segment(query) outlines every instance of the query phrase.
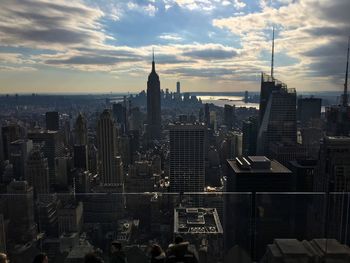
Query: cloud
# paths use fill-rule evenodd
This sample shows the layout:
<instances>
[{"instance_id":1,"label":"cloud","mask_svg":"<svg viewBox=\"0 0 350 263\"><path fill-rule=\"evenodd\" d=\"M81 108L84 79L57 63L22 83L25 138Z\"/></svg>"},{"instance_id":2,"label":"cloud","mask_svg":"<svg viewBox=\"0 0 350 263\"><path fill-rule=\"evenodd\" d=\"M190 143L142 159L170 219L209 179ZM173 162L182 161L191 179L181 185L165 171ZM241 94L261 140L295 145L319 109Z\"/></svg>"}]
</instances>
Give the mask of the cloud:
<instances>
[{"instance_id":1,"label":"cloud","mask_svg":"<svg viewBox=\"0 0 350 263\"><path fill-rule=\"evenodd\" d=\"M232 48L224 47L221 45L215 45L211 47L204 46L203 48L195 49L183 52L183 55L186 56L198 59L209 60L213 60L230 59L238 55L237 51Z\"/></svg>"},{"instance_id":2,"label":"cloud","mask_svg":"<svg viewBox=\"0 0 350 263\"><path fill-rule=\"evenodd\" d=\"M166 33L159 36L160 40L161 39L173 41L180 41L184 39L177 34L173 34L169 33L169 34Z\"/></svg>"},{"instance_id":3,"label":"cloud","mask_svg":"<svg viewBox=\"0 0 350 263\"><path fill-rule=\"evenodd\" d=\"M50 59L45 61L45 63L50 64L63 64L82 65L113 65L124 62L128 62L139 61L139 59L127 58L116 57L104 56L85 56L79 55L81 56L73 56L69 58L65 59Z\"/></svg>"},{"instance_id":4,"label":"cloud","mask_svg":"<svg viewBox=\"0 0 350 263\"><path fill-rule=\"evenodd\" d=\"M156 53L157 71L169 79L174 75L208 81L210 78L227 83L256 79L260 71L269 71L271 44L271 27L276 26L276 36L275 47L276 53L275 68L276 76L286 82L290 86L304 88L322 79L329 88L333 88L335 79L339 82L343 82L347 37L350 31L350 0L329 1L323 0L263 0L253 4L249 1L233 0L167 0L157 1L141 0L119 1L102 0L97 2L93 0L72 1L68 0L25 0L19 1L3 0L0 11L0 39L3 51L0 55L1 71L30 71L36 68L65 69L78 70L77 74L87 74L82 71L104 72L106 77L117 76L123 81L129 78L147 76L150 69L151 51L154 46Z\"/></svg>"},{"instance_id":5,"label":"cloud","mask_svg":"<svg viewBox=\"0 0 350 263\"><path fill-rule=\"evenodd\" d=\"M0 65L0 71L3 72L25 72L36 71L37 69L33 67L15 67L3 65Z\"/></svg>"},{"instance_id":6,"label":"cloud","mask_svg":"<svg viewBox=\"0 0 350 263\"><path fill-rule=\"evenodd\" d=\"M149 16L153 16L156 14L157 10L156 6L154 4L148 3L138 4L140 3L132 2L131 1L127 3L127 6L129 10L137 11L138 12L142 12L149 15Z\"/></svg>"},{"instance_id":7,"label":"cloud","mask_svg":"<svg viewBox=\"0 0 350 263\"><path fill-rule=\"evenodd\" d=\"M275 61L278 74L286 75L288 80L294 85L300 85L299 80L311 79L315 76L321 76L328 79L329 83L335 79L339 79L339 77L344 70L344 63L339 63L345 59L347 37L350 31L350 17L345 10L350 10L350 1L346 0L332 1L327 1L323 0L319 1L308 0L288 1L279 1L279 5L271 3L273 1L260 1L261 11L239 16L232 16L227 18L213 19L213 25L222 29L228 29L234 34L240 37L242 48L240 52L240 57L249 59L260 58L262 53L270 52L271 46L271 28L273 24L277 28L276 35L275 48L276 52L284 53L295 61L291 65L278 69L279 61ZM334 56L327 56L327 54L334 54ZM294 72L293 77L289 73ZM266 67L268 64L268 60L266 60Z\"/></svg>"},{"instance_id":8,"label":"cloud","mask_svg":"<svg viewBox=\"0 0 350 263\"><path fill-rule=\"evenodd\" d=\"M98 21L104 14L100 10L91 8L79 2L59 0L54 2L42 0L33 1L29 0L16 1L8 0L4 0L1 5L0 14L0 37L2 45L17 46L24 46L32 48L45 48L49 47L51 49L62 50L72 46L99 44L104 42L107 36L102 31L101 25Z\"/></svg>"},{"instance_id":9,"label":"cloud","mask_svg":"<svg viewBox=\"0 0 350 263\"><path fill-rule=\"evenodd\" d=\"M195 61L186 59L183 59L176 55L174 55L160 54L162 55L156 54L155 60L156 62L156 64L182 64L195 63Z\"/></svg>"},{"instance_id":10,"label":"cloud","mask_svg":"<svg viewBox=\"0 0 350 263\"><path fill-rule=\"evenodd\" d=\"M198 10L209 11L213 9L214 9L215 5L210 1L206 0L175 0L172 2L183 8L185 8L191 10Z\"/></svg>"},{"instance_id":11,"label":"cloud","mask_svg":"<svg viewBox=\"0 0 350 263\"><path fill-rule=\"evenodd\" d=\"M175 74L179 76L189 77L210 78L221 78L225 75L227 75L232 76L233 72L233 71L227 68L198 68L182 67L184 68L180 68L164 71L162 72L165 74Z\"/></svg>"},{"instance_id":12,"label":"cloud","mask_svg":"<svg viewBox=\"0 0 350 263\"><path fill-rule=\"evenodd\" d=\"M243 1L239 0L234 0L233 3L234 7L239 10L240 9L244 8L246 5Z\"/></svg>"}]
</instances>

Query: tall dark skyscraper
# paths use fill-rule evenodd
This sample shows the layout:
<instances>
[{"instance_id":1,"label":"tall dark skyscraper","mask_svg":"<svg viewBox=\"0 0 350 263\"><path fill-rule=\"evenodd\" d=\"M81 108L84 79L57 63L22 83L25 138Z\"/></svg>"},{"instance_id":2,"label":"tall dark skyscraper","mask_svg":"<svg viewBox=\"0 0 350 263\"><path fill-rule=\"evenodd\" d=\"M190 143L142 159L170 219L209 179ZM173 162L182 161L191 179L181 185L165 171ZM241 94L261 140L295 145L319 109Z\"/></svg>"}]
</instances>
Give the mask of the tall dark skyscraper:
<instances>
[{"instance_id":1,"label":"tall dark skyscraper","mask_svg":"<svg viewBox=\"0 0 350 263\"><path fill-rule=\"evenodd\" d=\"M181 92L180 88L180 84L179 80L176 84L176 92L179 96Z\"/></svg>"},{"instance_id":2,"label":"tall dark skyscraper","mask_svg":"<svg viewBox=\"0 0 350 263\"><path fill-rule=\"evenodd\" d=\"M49 171L48 160L40 150L41 149L34 149L31 153L27 162L27 176L26 178L29 185L33 187L35 194L48 194L49 192L50 185L49 178Z\"/></svg>"},{"instance_id":3,"label":"tall dark skyscraper","mask_svg":"<svg viewBox=\"0 0 350 263\"><path fill-rule=\"evenodd\" d=\"M231 129L233 127L235 115L235 106L233 106L225 104L224 107L224 122L228 129Z\"/></svg>"},{"instance_id":4,"label":"tall dark skyscraper","mask_svg":"<svg viewBox=\"0 0 350 263\"><path fill-rule=\"evenodd\" d=\"M16 242L24 244L34 239L37 233L37 226L34 220L34 211L33 188L25 181L13 181L7 186L8 200L8 214L10 221L9 232L9 236Z\"/></svg>"},{"instance_id":5,"label":"tall dark skyscraper","mask_svg":"<svg viewBox=\"0 0 350 263\"><path fill-rule=\"evenodd\" d=\"M297 142L296 108L296 93L295 89L288 89L286 84L283 83L274 78L273 74L274 56L274 32L273 30L272 48L271 71L271 75L269 75L262 73L261 80L260 105L259 112L259 121L260 121L258 134L257 149L257 154L270 155L270 150L269 148L271 143L276 143L282 146L285 145L295 145Z\"/></svg>"},{"instance_id":6,"label":"tall dark skyscraper","mask_svg":"<svg viewBox=\"0 0 350 263\"><path fill-rule=\"evenodd\" d=\"M159 77L155 70L154 53L153 54L152 66L152 70L149 75L147 85L147 110L148 138L152 140L155 139L159 139L161 136L161 103L160 88L160 84Z\"/></svg>"},{"instance_id":7,"label":"tall dark skyscraper","mask_svg":"<svg viewBox=\"0 0 350 263\"><path fill-rule=\"evenodd\" d=\"M121 175L118 171L119 166L118 165L119 161L117 143L117 136L118 136L116 127L115 122L110 111L105 109L98 120L97 129L97 139L99 155L100 168L101 180L103 184L108 185L115 185L121 183Z\"/></svg>"},{"instance_id":8,"label":"tall dark skyscraper","mask_svg":"<svg viewBox=\"0 0 350 263\"><path fill-rule=\"evenodd\" d=\"M327 135L332 136L350 136L350 107L348 104L348 71L349 57L350 41L350 37L349 39L347 53L347 59L345 76L344 91L342 95L342 100L340 105L333 105L329 107L326 107L326 117L327 121L326 126L326 131Z\"/></svg>"},{"instance_id":9,"label":"tall dark skyscraper","mask_svg":"<svg viewBox=\"0 0 350 263\"><path fill-rule=\"evenodd\" d=\"M3 155L5 160L9 159L10 144L15 141L19 139L20 139L21 135L20 126L16 124L10 124L6 126L3 126L1 129L2 141Z\"/></svg>"},{"instance_id":10,"label":"tall dark skyscraper","mask_svg":"<svg viewBox=\"0 0 350 263\"><path fill-rule=\"evenodd\" d=\"M207 126L208 128L210 125L210 112L209 105L207 102L204 107L204 119Z\"/></svg>"},{"instance_id":11,"label":"tall dark skyscraper","mask_svg":"<svg viewBox=\"0 0 350 263\"><path fill-rule=\"evenodd\" d=\"M74 130L75 136L75 144L80 145L85 145L88 143L88 139L87 132L88 132L87 127L87 122L84 116L80 113L79 113L78 117L77 117Z\"/></svg>"},{"instance_id":12,"label":"tall dark skyscraper","mask_svg":"<svg viewBox=\"0 0 350 263\"><path fill-rule=\"evenodd\" d=\"M296 93L294 89L287 89L287 85L281 84L281 86L270 94L268 102L264 112L263 118L260 124L260 128L258 134L258 138L257 153L269 155L269 148L271 143L278 143L286 145L295 145L297 141L296 111Z\"/></svg>"},{"instance_id":13,"label":"tall dark skyscraper","mask_svg":"<svg viewBox=\"0 0 350 263\"><path fill-rule=\"evenodd\" d=\"M39 144L39 145L43 144L43 146L42 150L44 154L48 161L50 180L50 185L54 184L56 183L55 162L55 158L64 156L64 145L61 137L59 132L50 130L48 131L37 131L29 133L28 134L28 138L32 140L34 145L35 144Z\"/></svg>"},{"instance_id":14,"label":"tall dark skyscraper","mask_svg":"<svg viewBox=\"0 0 350 263\"><path fill-rule=\"evenodd\" d=\"M248 119L244 121L243 120L242 126L243 138L242 147L242 151L243 155L255 155L256 153L257 141L258 125L258 121L257 116L252 116Z\"/></svg>"},{"instance_id":15,"label":"tall dark skyscraper","mask_svg":"<svg viewBox=\"0 0 350 263\"><path fill-rule=\"evenodd\" d=\"M45 116L46 118L46 128L47 130L58 131L59 129L59 113L55 111L51 112L46 112Z\"/></svg>"},{"instance_id":16,"label":"tall dark skyscraper","mask_svg":"<svg viewBox=\"0 0 350 263\"><path fill-rule=\"evenodd\" d=\"M170 187L172 192L199 192L203 191L205 184L205 161L204 146L205 130L203 125L185 124L181 124L177 125L173 125L169 130L170 136Z\"/></svg>"},{"instance_id":17,"label":"tall dark skyscraper","mask_svg":"<svg viewBox=\"0 0 350 263\"><path fill-rule=\"evenodd\" d=\"M311 125L312 120L320 120L321 116L321 107L322 99L318 98L314 98L310 97L312 98L299 98L298 101L298 112L297 110L298 116L298 120L300 121L301 127L305 127Z\"/></svg>"}]
</instances>

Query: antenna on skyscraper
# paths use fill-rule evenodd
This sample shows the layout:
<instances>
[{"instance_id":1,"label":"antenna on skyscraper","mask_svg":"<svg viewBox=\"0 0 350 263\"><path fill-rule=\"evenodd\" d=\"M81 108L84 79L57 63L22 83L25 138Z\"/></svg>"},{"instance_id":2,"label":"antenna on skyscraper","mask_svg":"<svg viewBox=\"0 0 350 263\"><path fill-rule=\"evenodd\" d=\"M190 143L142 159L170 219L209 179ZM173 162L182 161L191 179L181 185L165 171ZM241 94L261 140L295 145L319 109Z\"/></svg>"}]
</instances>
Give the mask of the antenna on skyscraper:
<instances>
[{"instance_id":1,"label":"antenna on skyscraper","mask_svg":"<svg viewBox=\"0 0 350 263\"><path fill-rule=\"evenodd\" d=\"M274 64L274 27L273 25L272 40L272 50L271 65L271 77L273 80L274 76L273 78Z\"/></svg>"},{"instance_id":2,"label":"antenna on skyscraper","mask_svg":"<svg viewBox=\"0 0 350 263\"><path fill-rule=\"evenodd\" d=\"M348 70L349 64L349 55L350 39L350 35L348 41L347 58L346 68L345 79L344 88L343 101L343 105L345 108L348 104L348 96L347 92L348 86L348 72L349 68Z\"/></svg>"},{"instance_id":3,"label":"antenna on skyscraper","mask_svg":"<svg viewBox=\"0 0 350 263\"><path fill-rule=\"evenodd\" d=\"M154 47L152 47L152 71L155 71L155 67L154 56Z\"/></svg>"}]
</instances>

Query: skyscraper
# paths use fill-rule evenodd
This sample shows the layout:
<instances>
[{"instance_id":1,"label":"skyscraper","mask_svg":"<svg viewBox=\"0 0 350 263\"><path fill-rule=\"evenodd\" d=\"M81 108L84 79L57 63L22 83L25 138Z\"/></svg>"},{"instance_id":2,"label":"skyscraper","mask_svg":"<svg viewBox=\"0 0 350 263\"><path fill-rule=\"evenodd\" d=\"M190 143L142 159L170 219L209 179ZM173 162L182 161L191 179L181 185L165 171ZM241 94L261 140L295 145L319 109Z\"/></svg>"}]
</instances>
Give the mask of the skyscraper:
<instances>
[{"instance_id":1,"label":"skyscraper","mask_svg":"<svg viewBox=\"0 0 350 263\"><path fill-rule=\"evenodd\" d=\"M301 127L304 127L311 126L311 122L314 121L320 120L321 116L321 107L322 99L318 98L314 98L312 97L310 98L299 98L298 101L298 112L297 110L298 116L298 120L300 121Z\"/></svg>"},{"instance_id":2,"label":"skyscraper","mask_svg":"<svg viewBox=\"0 0 350 263\"><path fill-rule=\"evenodd\" d=\"M327 136L322 139L319 155L319 163L318 168L317 175L315 179L314 191L339 192L346 192L350 191L350 186L349 182L350 174L350 137L333 137Z\"/></svg>"},{"instance_id":3,"label":"skyscraper","mask_svg":"<svg viewBox=\"0 0 350 263\"><path fill-rule=\"evenodd\" d=\"M148 137L150 140L159 139L161 136L161 103L160 88L160 84L159 77L155 70L154 54L153 52L152 70L148 77L147 88L147 111Z\"/></svg>"},{"instance_id":4,"label":"skyscraper","mask_svg":"<svg viewBox=\"0 0 350 263\"><path fill-rule=\"evenodd\" d=\"M170 127L170 188L172 192L202 192L205 185L205 165L204 144L205 130L203 125L195 124L177 124Z\"/></svg>"},{"instance_id":5,"label":"skyscraper","mask_svg":"<svg viewBox=\"0 0 350 263\"><path fill-rule=\"evenodd\" d=\"M87 122L84 116L80 113L79 114L76 120L74 129L75 137L75 144L78 145L87 145L88 141L87 132Z\"/></svg>"},{"instance_id":6,"label":"skyscraper","mask_svg":"<svg viewBox=\"0 0 350 263\"><path fill-rule=\"evenodd\" d=\"M79 168L84 170L88 170L89 169L88 164L88 149L87 145L74 145L73 149L74 153L73 154L74 166L75 168Z\"/></svg>"},{"instance_id":7,"label":"skyscraper","mask_svg":"<svg viewBox=\"0 0 350 263\"><path fill-rule=\"evenodd\" d=\"M2 140L2 145L4 161L9 159L10 143L17 140L21 138L21 133L20 126L17 124L8 124L10 125L2 126L1 130Z\"/></svg>"},{"instance_id":8,"label":"skyscraper","mask_svg":"<svg viewBox=\"0 0 350 263\"><path fill-rule=\"evenodd\" d=\"M28 138L32 140L34 145L35 144L43 145L43 146L42 150L44 154L48 161L49 169L50 181L50 185L54 184L56 183L55 162L55 158L64 156L64 146L61 135L58 131L53 131L49 130L47 131L43 131L28 133Z\"/></svg>"},{"instance_id":9,"label":"skyscraper","mask_svg":"<svg viewBox=\"0 0 350 263\"><path fill-rule=\"evenodd\" d=\"M207 126L208 128L210 125L210 112L209 105L207 102L204 107L204 119Z\"/></svg>"},{"instance_id":10,"label":"skyscraper","mask_svg":"<svg viewBox=\"0 0 350 263\"><path fill-rule=\"evenodd\" d=\"M123 103L119 102L120 103L114 103L112 106L113 116L118 126L123 133L127 131L127 121L128 117L127 116L128 114L126 104L126 98L124 98L124 102Z\"/></svg>"},{"instance_id":11,"label":"skyscraper","mask_svg":"<svg viewBox=\"0 0 350 263\"><path fill-rule=\"evenodd\" d=\"M100 116L97 126L97 134L98 152L100 167L101 182L106 185L115 185L121 183L120 177L118 179L117 168L117 157L118 153L117 148L117 133L116 126L110 111L106 109Z\"/></svg>"},{"instance_id":12,"label":"skyscraper","mask_svg":"<svg viewBox=\"0 0 350 263\"><path fill-rule=\"evenodd\" d=\"M179 80L176 84L176 92L178 96L179 96L181 92L180 88L180 84Z\"/></svg>"},{"instance_id":13,"label":"skyscraper","mask_svg":"<svg viewBox=\"0 0 350 263\"><path fill-rule=\"evenodd\" d=\"M269 76L266 74L262 73L261 80L260 102L259 107L259 121L260 125L261 125L265 112L266 107L270 96L273 90L277 90L281 87L279 85L283 83L276 83L273 75L274 67L274 29L273 27L272 38L272 42L271 71L271 75Z\"/></svg>"},{"instance_id":14,"label":"skyscraper","mask_svg":"<svg viewBox=\"0 0 350 263\"><path fill-rule=\"evenodd\" d=\"M243 139L242 146L242 154L246 156L247 155L254 155L256 154L257 142L258 124L258 120L257 116L252 116L248 119L244 121L243 120L242 128L243 136L242 141Z\"/></svg>"},{"instance_id":15,"label":"skyscraper","mask_svg":"<svg viewBox=\"0 0 350 263\"><path fill-rule=\"evenodd\" d=\"M296 110L296 91L293 89L288 89L286 85L262 73L261 98L260 104L262 108L259 109L260 117L260 126L258 134L257 154L264 154L269 156L269 151L270 143L278 143L282 144L295 145L297 141Z\"/></svg>"},{"instance_id":16,"label":"skyscraper","mask_svg":"<svg viewBox=\"0 0 350 263\"><path fill-rule=\"evenodd\" d=\"M58 131L59 129L59 113L57 111L54 111L50 112L46 112L45 116L46 120L46 128L47 130Z\"/></svg>"},{"instance_id":17,"label":"skyscraper","mask_svg":"<svg viewBox=\"0 0 350 263\"><path fill-rule=\"evenodd\" d=\"M27 172L26 181L27 179L29 185L32 186L36 194L48 194L50 185L49 184L49 171L47 158L45 158L43 154L40 150L41 149L34 149L30 154L30 155L27 162Z\"/></svg>"},{"instance_id":18,"label":"skyscraper","mask_svg":"<svg viewBox=\"0 0 350 263\"><path fill-rule=\"evenodd\" d=\"M350 208L350 199L348 193L350 190L350 184L349 180L350 176L350 137L340 136L335 137L325 136L321 142L318 166L316 169L316 175L314 181L314 191L330 193L331 192L339 192L336 194L328 194L328 201L326 204L326 211L331 211L327 216L327 226L325 229L325 235L341 241L348 242L350 241L350 236L347 230L350 223L350 219L347 215ZM323 203L320 202L319 206L316 206L315 212L322 216L321 208Z\"/></svg>"},{"instance_id":19,"label":"skyscraper","mask_svg":"<svg viewBox=\"0 0 350 263\"><path fill-rule=\"evenodd\" d=\"M333 105L329 107L326 107L326 131L327 135L332 136L350 136L350 107L348 104L348 70L349 58L350 40L350 36L349 39L347 53L347 59L345 76L344 91L342 95L342 103L339 105Z\"/></svg>"},{"instance_id":20,"label":"skyscraper","mask_svg":"<svg viewBox=\"0 0 350 263\"><path fill-rule=\"evenodd\" d=\"M224 124L228 127L226 128L231 129L233 126L235 114L235 106L233 106L225 104L224 107Z\"/></svg>"},{"instance_id":21,"label":"skyscraper","mask_svg":"<svg viewBox=\"0 0 350 263\"><path fill-rule=\"evenodd\" d=\"M34 220L34 211L33 192L33 188L25 181L13 181L7 186L8 198L8 213L10 221L9 232L9 238L19 243L25 243L33 240L37 232L37 227Z\"/></svg>"},{"instance_id":22,"label":"skyscraper","mask_svg":"<svg viewBox=\"0 0 350 263\"><path fill-rule=\"evenodd\" d=\"M30 151L32 150L33 144L31 140L27 140L22 139L14 141L10 144L9 153L9 158L10 162L13 166L14 179L18 180L24 180L26 171L25 170L26 164Z\"/></svg>"}]
</instances>

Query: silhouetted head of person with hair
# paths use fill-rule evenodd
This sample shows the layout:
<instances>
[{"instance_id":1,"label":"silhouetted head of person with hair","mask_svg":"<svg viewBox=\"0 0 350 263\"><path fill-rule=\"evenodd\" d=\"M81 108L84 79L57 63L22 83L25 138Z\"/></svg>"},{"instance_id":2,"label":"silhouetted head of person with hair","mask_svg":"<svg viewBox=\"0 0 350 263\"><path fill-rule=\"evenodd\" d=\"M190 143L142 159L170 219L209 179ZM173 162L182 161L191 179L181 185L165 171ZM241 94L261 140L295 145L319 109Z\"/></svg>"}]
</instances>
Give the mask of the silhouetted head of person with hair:
<instances>
[{"instance_id":1,"label":"silhouetted head of person with hair","mask_svg":"<svg viewBox=\"0 0 350 263\"><path fill-rule=\"evenodd\" d=\"M175 244L179 244L183 242L184 242L184 240L182 236L179 235L175 237L174 242Z\"/></svg>"},{"instance_id":2,"label":"silhouetted head of person with hair","mask_svg":"<svg viewBox=\"0 0 350 263\"><path fill-rule=\"evenodd\" d=\"M45 253L41 253L36 256L35 257L33 261L33 263L48 263L48 258L46 254Z\"/></svg>"},{"instance_id":3,"label":"silhouetted head of person with hair","mask_svg":"<svg viewBox=\"0 0 350 263\"><path fill-rule=\"evenodd\" d=\"M166 256L164 252L160 246L156 244L153 244L151 248L150 255L151 253L151 263L164 263L166 258Z\"/></svg>"},{"instance_id":4,"label":"silhouetted head of person with hair","mask_svg":"<svg viewBox=\"0 0 350 263\"><path fill-rule=\"evenodd\" d=\"M111 244L111 254L110 263L126 263L126 256L122 248L122 244L121 243L117 241L113 241Z\"/></svg>"},{"instance_id":5,"label":"silhouetted head of person with hair","mask_svg":"<svg viewBox=\"0 0 350 263\"><path fill-rule=\"evenodd\" d=\"M4 253L0 253L0 263L8 263L9 261L6 254Z\"/></svg>"},{"instance_id":6,"label":"silhouetted head of person with hair","mask_svg":"<svg viewBox=\"0 0 350 263\"><path fill-rule=\"evenodd\" d=\"M169 247L167 251L166 262L169 263L176 263L180 262L189 263L198 263L198 259L197 256L194 251L191 250L189 246L189 242L184 241L184 238L181 236L176 236L174 240L174 243L169 245Z\"/></svg>"},{"instance_id":7,"label":"silhouetted head of person with hair","mask_svg":"<svg viewBox=\"0 0 350 263\"><path fill-rule=\"evenodd\" d=\"M103 259L98 256L94 253L89 253L85 255L84 259L84 263L104 263Z\"/></svg>"}]
</instances>

